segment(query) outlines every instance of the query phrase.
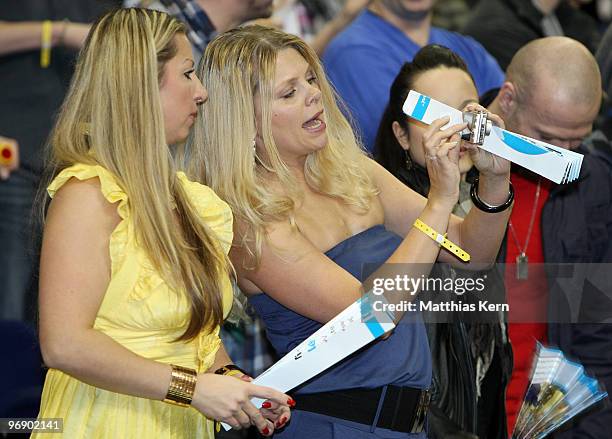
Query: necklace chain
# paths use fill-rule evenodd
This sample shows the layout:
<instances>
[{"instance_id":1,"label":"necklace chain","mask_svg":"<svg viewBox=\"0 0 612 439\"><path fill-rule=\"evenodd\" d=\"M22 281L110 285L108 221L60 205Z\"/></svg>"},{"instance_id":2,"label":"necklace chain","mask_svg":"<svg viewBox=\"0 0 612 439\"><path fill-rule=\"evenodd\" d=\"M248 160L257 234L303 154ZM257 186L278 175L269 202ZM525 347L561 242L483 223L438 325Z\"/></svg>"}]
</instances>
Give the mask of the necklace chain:
<instances>
[{"instance_id":1,"label":"necklace chain","mask_svg":"<svg viewBox=\"0 0 612 439\"><path fill-rule=\"evenodd\" d=\"M524 247L521 247L514 228L511 221L509 221L509 228L514 241L519 251L519 254L525 256L531 236L533 228L535 221L535 216L537 209L541 188L541 180L542 179L538 178L534 202L532 209L531 215Z\"/></svg>"}]
</instances>

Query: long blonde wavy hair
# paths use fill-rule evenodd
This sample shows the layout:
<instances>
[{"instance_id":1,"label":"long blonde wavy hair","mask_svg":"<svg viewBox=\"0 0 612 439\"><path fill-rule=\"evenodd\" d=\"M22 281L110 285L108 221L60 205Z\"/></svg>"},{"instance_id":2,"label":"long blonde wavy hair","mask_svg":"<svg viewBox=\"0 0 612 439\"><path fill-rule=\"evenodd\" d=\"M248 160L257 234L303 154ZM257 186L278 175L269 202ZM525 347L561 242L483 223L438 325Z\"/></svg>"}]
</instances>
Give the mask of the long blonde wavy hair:
<instances>
[{"instance_id":1,"label":"long blonde wavy hair","mask_svg":"<svg viewBox=\"0 0 612 439\"><path fill-rule=\"evenodd\" d=\"M197 120L189 142L194 157L191 161L194 173L230 204L238 221L246 225L247 229L238 245L244 246L253 258L254 265L258 265L267 222L287 221L294 225L294 210L300 195L297 183L279 154L271 131L271 108L277 56L280 51L293 48L306 60L318 78L327 125L328 145L307 157L304 171L307 184L319 193L336 198L360 212L367 212L377 191L363 168L364 152L358 144L351 126L336 104L336 96L328 82L315 52L300 38L275 29L257 25L250 25L225 32L210 43L198 68L198 75L209 92L209 98ZM260 95L261 109L261 134L265 151L265 160L255 156L254 143L256 132L254 98L256 92ZM284 190L281 194L270 186L270 172L277 181Z\"/></svg>"},{"instance_id":2,"label":"long blonde wavy hair","mask_svg":"<svg viewBox=\"0 0 612 439\"><path fill-rule=\"evenodd\" d=\"M231 270L229 262L210 229L201 221L177 177L175 163L166 141L159 88L165 65L177 52L175 36L186 33L184 25L167 14L150 10L133 8L116 10L104 16L95 23L79 56L70 88L49 141L50 147L46 174L50 180L63 169L77 163L100 165L113 173L128 196L130 215L134 222L138 244L144 249L155 267L174 290L186 292L190 307L191 318L180 340L194 339L203 328L211 329L223 321L222 291Z\"/></svg>"}]
</instances>

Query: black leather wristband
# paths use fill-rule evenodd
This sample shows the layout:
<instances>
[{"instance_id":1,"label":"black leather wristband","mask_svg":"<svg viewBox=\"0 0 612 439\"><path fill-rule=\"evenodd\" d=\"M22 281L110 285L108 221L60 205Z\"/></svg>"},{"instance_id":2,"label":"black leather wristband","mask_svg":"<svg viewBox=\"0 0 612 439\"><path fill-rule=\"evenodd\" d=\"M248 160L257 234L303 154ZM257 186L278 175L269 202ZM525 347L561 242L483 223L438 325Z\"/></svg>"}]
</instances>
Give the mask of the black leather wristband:
<instances>
[{"instance_id":1,"label":"black leather wristband","mask_svg":"<svg viewBox=\"0 0 612 439\"><path fill-rule=\"evenodd\" d=\"M507 209L512 205L514 198L514 189L512 184L509 180L509 188L508 199L502 204L496 206L487 204L479 198L478 193L478 186L479 180L477 177L471 186L470 191L470 196L473 203L478 209L487 213L498 213L503 211Z\"/></svg>"}]
</instances>

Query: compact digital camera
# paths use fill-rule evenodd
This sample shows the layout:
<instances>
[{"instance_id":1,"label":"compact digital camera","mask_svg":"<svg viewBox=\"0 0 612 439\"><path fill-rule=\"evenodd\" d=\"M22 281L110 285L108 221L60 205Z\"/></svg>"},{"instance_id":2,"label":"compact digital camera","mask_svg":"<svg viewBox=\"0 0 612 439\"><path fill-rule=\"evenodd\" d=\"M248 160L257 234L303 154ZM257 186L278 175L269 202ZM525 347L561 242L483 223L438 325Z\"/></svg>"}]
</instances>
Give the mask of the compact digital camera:
<instances>
[{"instance_id":1,"label":"compact digital camera","mask_svg":"<svg viewBox=\"0 0 612 439\"><path fill-rule=\"evenodd\" d=\"M482 145L486 136L490 134L492 127L492 121L488 119L486 111L474 111L472 112L463 112L463 121L468 124L467 129L462 132L462 139L474 144Z\"/></svg>"}]
</instances>

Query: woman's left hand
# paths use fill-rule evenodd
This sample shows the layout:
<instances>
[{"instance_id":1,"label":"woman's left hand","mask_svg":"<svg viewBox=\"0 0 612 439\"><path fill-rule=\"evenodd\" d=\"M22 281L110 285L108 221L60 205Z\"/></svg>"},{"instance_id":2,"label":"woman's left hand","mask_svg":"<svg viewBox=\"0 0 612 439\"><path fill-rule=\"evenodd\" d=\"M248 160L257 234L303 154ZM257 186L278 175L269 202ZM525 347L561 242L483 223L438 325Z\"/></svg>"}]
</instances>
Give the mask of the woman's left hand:
<instances>
[{"instance_id":1,"label":"woman's left hand","mask_svg":"<svg viewBox=\"0 0 612 439\"><path fill-rule=\"evenodd\" d=\"M289 408L285 406L282 406L273 401L264 401L264 405L260 409L260 411L265 418L272 422L277 429L284 427L285 424L289 418L290 412ZM241 375L235 375L234 377L243 381L248 382L252 382L253 378L248 375L245 374Z\"/></svg>"},{"instance_id":2,"label":"woman's left hand","mask_svg":"<svg viewBox=\"0 0 612 439\"><path fill-rule=\"evenodd\" d=\"M503 175L507 175L510 171L510 162L481 148L477 145L464 140L462 145L469 153L474 165L482 175L490 175L494 176ZM499 116L489 112L487 109L476 103L470 103L461 111L486 111L488 115L488 119L495 125L503 129L505 126L504 122Z\"/></svg>"}]
</instances>

